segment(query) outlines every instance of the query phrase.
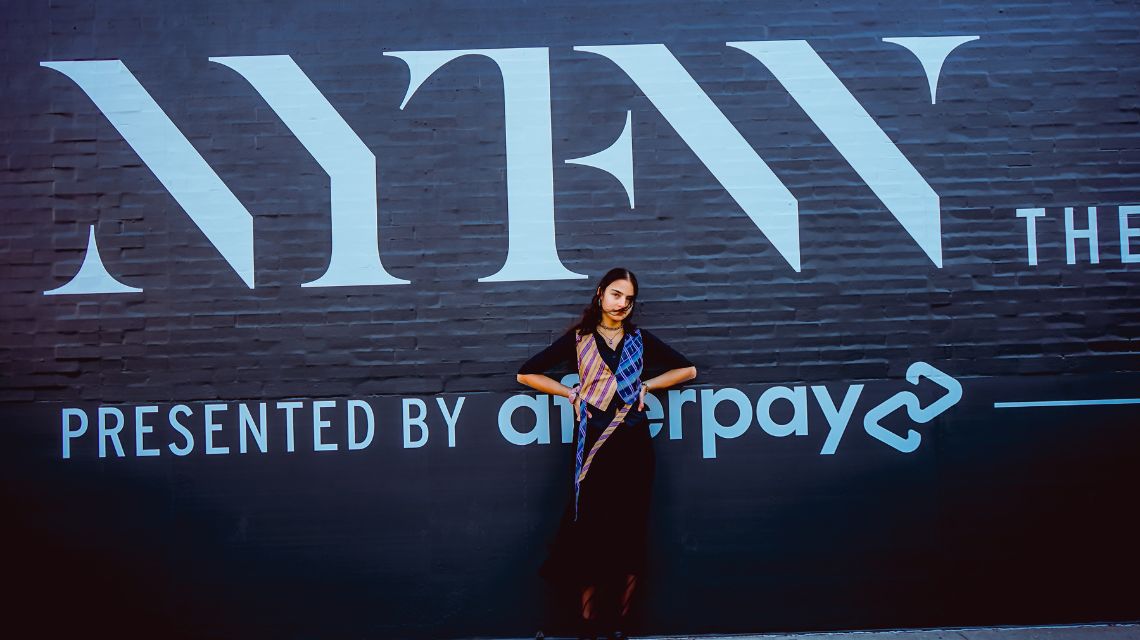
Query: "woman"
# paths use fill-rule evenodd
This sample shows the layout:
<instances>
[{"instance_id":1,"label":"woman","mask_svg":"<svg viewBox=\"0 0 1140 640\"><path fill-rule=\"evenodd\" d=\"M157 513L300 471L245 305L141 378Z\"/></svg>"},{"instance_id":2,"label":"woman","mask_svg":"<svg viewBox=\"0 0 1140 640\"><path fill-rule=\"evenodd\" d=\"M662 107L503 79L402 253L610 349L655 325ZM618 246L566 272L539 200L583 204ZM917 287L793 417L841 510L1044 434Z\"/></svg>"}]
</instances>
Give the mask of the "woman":
<instances>
[{"instance_id":1,"label":"woman","mask_svg":"<svg viewBox=\"0 0 1140 640\"><path fill-rule=\"evenodd\" d=\"M645 568L648 512L654 465L654 457L644 407L644 396L694 378L697 370L690 361L647 331L636 327L631 321L638 292L637 278L627 269L615 268L604 275L579 322L551 345L527 361L518 371L518 381L543 393L565 396L574 407L578 427L575 433L575 464L573 491L548 556L539 573L556 584L572 587L580 600L580 617L587 636L598 632L604 623L611 625L619 639L628 618L632 597ZM543 373L562 364L578 368L580 383L573 388L566 387ZM649 368L666 372L642 381L642 372Z\"/></svg>"}]
</instances>

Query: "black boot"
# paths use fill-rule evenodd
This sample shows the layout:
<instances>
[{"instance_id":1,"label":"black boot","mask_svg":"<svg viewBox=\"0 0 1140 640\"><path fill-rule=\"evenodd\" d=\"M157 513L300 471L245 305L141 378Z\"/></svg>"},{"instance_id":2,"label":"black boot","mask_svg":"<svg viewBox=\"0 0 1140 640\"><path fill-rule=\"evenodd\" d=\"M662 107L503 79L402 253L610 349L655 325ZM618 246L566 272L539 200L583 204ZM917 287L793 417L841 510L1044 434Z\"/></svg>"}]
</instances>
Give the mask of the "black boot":
<instances>
[{"instance_id":1,"label":"black boot","mask_svg":"<svg viewBox=\"0 0 1140 640\"><path fill-rule=\"evenodd\" d=\"M602 617L599 621L599 627L605 631L605 633L599 632L596 636L596 640L625 640L626 636L624 630L624 622L616 612L609 612L609 614Z\"/></svg>"},{"instance_id":2,"label":"black boot","mask_svg":"<svg viewBox=\"0 0 1140 640\"><path fill-rule=\"evenodd\" d=\"M605 637L601 630L597 618L593 618L587 619L579 618L579 623L578 640L594 640Z\"/></svg>"}]
</instances>

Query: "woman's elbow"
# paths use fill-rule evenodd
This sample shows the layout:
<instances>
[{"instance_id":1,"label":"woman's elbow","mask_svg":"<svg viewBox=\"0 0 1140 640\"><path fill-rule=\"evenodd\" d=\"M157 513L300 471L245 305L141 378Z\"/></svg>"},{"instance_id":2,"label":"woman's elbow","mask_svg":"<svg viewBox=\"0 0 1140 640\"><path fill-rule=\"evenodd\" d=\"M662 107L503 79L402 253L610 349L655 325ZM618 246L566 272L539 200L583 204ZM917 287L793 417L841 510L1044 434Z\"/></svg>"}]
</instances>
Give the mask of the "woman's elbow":
<instances>
[{"instance_id":1,"label":"woman's elbow","mask_svg":"<svg viewBox=\"0 0 1140 640\"><path fill-rule=\"evenodd\" d=\"M525 374L520 373L516 375L516 380L521 384L525 384L524 381Z\"/></svg>"},{"instance_id":2,"label":"woman's elbow","mask_svg":"<svg viewBox=\"0 0 1140 640\"><path fill-rule=\"evenodd\" d=\"M697 370L695 366L691 366L687 368L687 380L693 380L697 375Z\"/></svg>"}]
</instances>

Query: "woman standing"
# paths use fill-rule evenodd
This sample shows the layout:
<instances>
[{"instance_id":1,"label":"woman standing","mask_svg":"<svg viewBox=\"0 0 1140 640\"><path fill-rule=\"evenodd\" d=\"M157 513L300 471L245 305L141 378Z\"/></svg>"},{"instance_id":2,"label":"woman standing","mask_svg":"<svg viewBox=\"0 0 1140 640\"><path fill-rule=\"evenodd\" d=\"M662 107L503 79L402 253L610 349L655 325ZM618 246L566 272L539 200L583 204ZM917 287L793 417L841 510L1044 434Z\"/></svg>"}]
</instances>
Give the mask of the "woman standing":
<instances>
[{"instance_id":1,"label":"woman standing","mask_svg":"<svg viewBox=\"0 0 1140 640\"><path fill-rule=\"evenodd\" d=\"M655 462L643 403L647 392L661 390L696 377L696 369L689 360L647 331L630 322L638 292L637 278L627 269L615 268L604 275L579 322L551 345L527 361L518 371L517 381L544 393L568 397L579 425L575 434L575 468L572 494L540 575L557 584L572 587L580 599L580 617L587 635L593 635L606 625L615 630L611 637L620 638L629 614L631 600L646 564L648 511ZM559 365L577 366L580 383L571 389L544 374ZM665 372L644 381L641 375L648 367Z\"/></svg>"}]
</instances>

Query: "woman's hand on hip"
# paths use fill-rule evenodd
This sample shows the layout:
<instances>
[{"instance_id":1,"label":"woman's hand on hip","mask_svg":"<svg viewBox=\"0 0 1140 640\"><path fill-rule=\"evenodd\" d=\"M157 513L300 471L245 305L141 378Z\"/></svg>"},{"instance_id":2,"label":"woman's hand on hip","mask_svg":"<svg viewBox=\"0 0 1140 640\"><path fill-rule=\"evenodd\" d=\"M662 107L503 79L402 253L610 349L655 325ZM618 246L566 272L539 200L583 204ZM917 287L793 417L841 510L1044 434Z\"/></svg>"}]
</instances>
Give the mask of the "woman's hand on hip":
<instances>
[{"instance_id":1,"label":"woman's hand on hip","mask_svg":"<svg viewBox=\"0 0 1140 640\"><path fill-rule=\"evenodd\" d=\"M580 421L580 402L582 401L572 403L573 409L574 407L575 421L576 423ZM587 408L586 412L587 418L592 417L592 413Z\"/></svg>"}]
</instances>

